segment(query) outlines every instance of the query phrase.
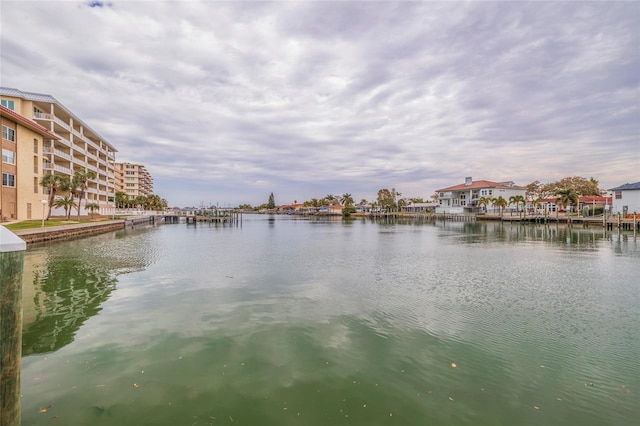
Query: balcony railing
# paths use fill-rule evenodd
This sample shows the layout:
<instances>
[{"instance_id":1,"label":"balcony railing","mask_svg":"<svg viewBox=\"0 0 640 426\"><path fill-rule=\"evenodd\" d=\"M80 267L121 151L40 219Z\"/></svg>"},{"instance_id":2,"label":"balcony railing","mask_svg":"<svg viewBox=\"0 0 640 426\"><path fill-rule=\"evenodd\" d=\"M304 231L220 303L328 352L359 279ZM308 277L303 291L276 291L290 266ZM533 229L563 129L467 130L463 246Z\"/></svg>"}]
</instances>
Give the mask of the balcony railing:
<instances>
[{"instance_id":1,"label":"balcony railing","mask_svg":"<svg viewBox=\"0 0 640 426\"><path fill-rule=\"evenodd\" d=\"M58 149L57 149L50 147L44 147L44 152L48 154L53 154L68 160L71 161L72 159L71 155L68 154Z\"/></svg>"},{"instance_id":2,"label":"balcony railing","mask_svg":"<svg viewBox=\"0 0 640 426\"><path fill-rule=\"evenodd\" d=\"M60 172L69 175L71 175L71 169L65 167L50 163L45 163L43 167L44 170L52 170Z\"/></svg>"},{"instance_id":3,"label":"balcony railing","mask_svg":"<svg viewBox=\"0 0 640 426\"><path fill-rule=\"evenodd\" d=\"M62 127L68 131L71 131L71 127L66 123L62 120L55 116L53 116L53 118L54 122Z\"/></svg>"},{"instance_id":4,"label":"balcony railing","mask_svg":"<svg viewBox=\"0 0 640 426\"><path fill-rule=\"evenodd\" d=\"M34 112L33 118L35 119L42 120L50 120L48 121L55 119L53 118L55 117L50 114L43 113L39 112Z\"/></svg>"}]
</instances>

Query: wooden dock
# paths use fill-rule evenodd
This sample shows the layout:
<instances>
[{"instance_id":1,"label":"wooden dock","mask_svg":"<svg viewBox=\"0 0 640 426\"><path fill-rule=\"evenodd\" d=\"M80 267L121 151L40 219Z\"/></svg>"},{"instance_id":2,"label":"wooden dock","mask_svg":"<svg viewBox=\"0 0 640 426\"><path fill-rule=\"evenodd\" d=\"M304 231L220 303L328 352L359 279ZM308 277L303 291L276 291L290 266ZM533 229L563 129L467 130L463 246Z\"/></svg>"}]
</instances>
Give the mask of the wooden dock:
<instances>
[{"instance_id":1,"label":"wooden dock","mask_svg":"<svg viewBox=\"0 0 640 426\"><path fill-rule=\"evenodd\" d=\"M175 223L180 223L184 222L188 225L195 225L199 223L232 224L237 225L242 223L242 213L234 212L224 212L217 214L207 214L203 215L193 214L172 214L162 215L164 222L168 224Z\"/></svg>"}]
</instances>

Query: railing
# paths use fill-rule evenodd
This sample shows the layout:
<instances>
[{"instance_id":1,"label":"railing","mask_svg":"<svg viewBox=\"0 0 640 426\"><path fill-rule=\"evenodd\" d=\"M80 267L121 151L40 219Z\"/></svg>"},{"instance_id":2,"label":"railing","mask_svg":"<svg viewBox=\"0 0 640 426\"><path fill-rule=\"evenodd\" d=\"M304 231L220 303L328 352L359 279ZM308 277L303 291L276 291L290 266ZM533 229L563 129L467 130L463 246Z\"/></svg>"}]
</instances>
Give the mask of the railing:
<instances>
[{"instance_id":1,"label":"railing","mask_svg":"<svg viewBox=\"0 0 640 426\"><path fill-rule=\"evenodd\" d=\"M68 154L58 149L51 147L44 147L44 152L48 154L53 154L71 161L72 159L71 155Z\"/></svg>"},{"instance_id":2,"label":"railing","mask_svg":"<svg viewBox=\"0 0 640 426\"><path fill-rule=\"evenodd\" d=\"M61 142L65 145L69 147L71 147L72 144L70 140L65 138L58 135L60 138L60 142Z\"/></svg>"},{"instance_id":3,"label":"railing","mask_svg":"<svg viewBox=\"0 0 640 426\"><path fill-rule=\"evenodd\" d=\"M72 173L71 169L61 166L51 163L47 163L49 164L44 164L43 169L46 170L53 170L70 175L72 174Z\"/></svg>"},{"instance_id":4,"label":"railing","mask_svg":"<svg viewBox=\"0 0 640 426\"><path fill-rule=\"evenodd\" d=\"M66 123L62 120L55 116L53 116L53 121L68 131L71 131L71 127Z\"/></svg>"},{"instance_id":5,"label":"railing","mask_svg":"<svg viewBox=\"0 0 640 426\"><path fill-rule=\"evenodd\" d=\"M33 118L35 119L44 120L51 120L56 118L50 114L49 114L38 112L34 112Z\"/></svg>"}]
</instances>

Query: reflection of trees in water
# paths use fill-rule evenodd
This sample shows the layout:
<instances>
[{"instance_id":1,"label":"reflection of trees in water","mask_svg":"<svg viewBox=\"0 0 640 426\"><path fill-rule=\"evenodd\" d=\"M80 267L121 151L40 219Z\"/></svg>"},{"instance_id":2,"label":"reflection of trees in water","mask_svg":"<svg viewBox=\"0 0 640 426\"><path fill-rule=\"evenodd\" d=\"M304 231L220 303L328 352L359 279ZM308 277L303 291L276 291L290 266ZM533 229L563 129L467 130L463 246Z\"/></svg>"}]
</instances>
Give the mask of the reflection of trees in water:
<instances>
[{"instance_id":1,"label":"reflection of trees in water","mask_svg":"<svg viewBox=\"0 0 640 426\"><path fill-rule=\"evenodd\" d=\"M35 273L34 278L35 295L34 299L36 314L35 321L25 325L23 331L23 355L27 355L54 351L73 341L75 334L83 323L89 318L99 312L101 303L106 300L116 285L116 277L107 270L75 258L63 258L57 259L50 259L44 274Z\"/></svg>"},{"instance_id":2,"label":"reflection of trees in water","mask_svg":"<svg viewBox=\"0 0 640 426\"><path fill-rule=\"evenodd\" d=\"M597 241L606 240L610 237L603 228L597 227L585 228L581 226L570 226L562 224L523 224L495 221L477 221L475 222L442 222L435 224L443 229L460 233L458 237L466 243L481 243L527 241L542 241L566 244L574 244L584 246L595 245Z\"/></svg>"}]
</instances>

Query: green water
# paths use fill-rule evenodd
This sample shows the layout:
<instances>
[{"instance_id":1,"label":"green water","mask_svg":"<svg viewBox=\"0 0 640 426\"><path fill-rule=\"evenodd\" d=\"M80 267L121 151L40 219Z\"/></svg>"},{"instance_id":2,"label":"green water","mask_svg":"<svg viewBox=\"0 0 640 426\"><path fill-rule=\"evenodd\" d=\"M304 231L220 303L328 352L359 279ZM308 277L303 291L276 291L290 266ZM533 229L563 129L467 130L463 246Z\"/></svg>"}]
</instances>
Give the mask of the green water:
<instances>
[{"instance_id":1,"label":"green water","mask_svg":"<svg viewBox=\"0 0 640 426\"><path fill-rule=\"evenodd\" d=\"M496 223L393 223L326 221L245 215L241 226L190 225L180 224L134 229L30 249L25 254L22 383L22 425L635 425L640 417L640 242L630 234L606 233L600 229L507 225Z\"/></svg>"}]
</instances>

